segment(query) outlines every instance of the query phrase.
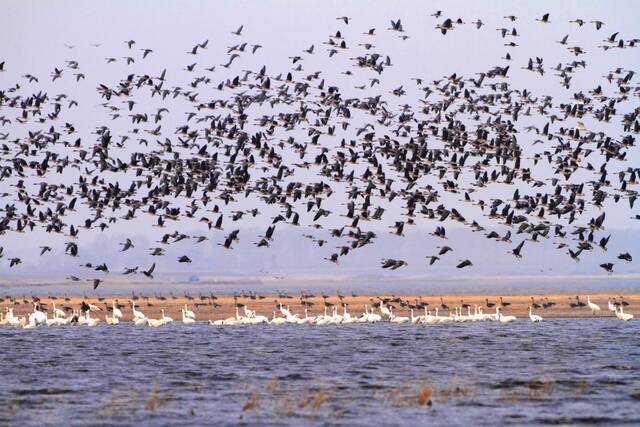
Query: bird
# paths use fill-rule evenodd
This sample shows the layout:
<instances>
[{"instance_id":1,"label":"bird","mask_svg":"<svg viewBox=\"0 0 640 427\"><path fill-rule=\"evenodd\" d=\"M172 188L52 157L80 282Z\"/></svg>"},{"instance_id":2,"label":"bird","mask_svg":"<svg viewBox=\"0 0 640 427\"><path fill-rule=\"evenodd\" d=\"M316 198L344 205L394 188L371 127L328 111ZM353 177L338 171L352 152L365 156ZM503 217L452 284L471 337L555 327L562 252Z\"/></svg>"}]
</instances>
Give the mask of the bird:
<instances>
[{"instance_id":1,"label":"bird","mask_svg":"<svg viewBox=\"0 0 640 427\"><path fill-rule=\"evenodd\" d=\"M535 20L543 23L550 23L549 18L549 13L545 13L540 19L537 19Z\"/></svg>"},{"instance_id":2,"label":"bird","mask_svg":"<svg viewBox=\"0 0 640 427\"><path fill-rule=\"evenodd\" d=\"M121 252L123 252L129 249L134 247L133 243L132 242L128 237L125 242L120 244L123 248L122 247Z\"/></svg>"},{"instance_id":3,"label":"bird","mask_svg":"<svg viewBox=\"0 0 640 427\"><path fill-rule=\"evenodd\" d=\"M403 266L409 265L406 261L402 260L390 259L384 259L381 261L381 265L383 269L390 268L391 270L395 270Z\"/></svg>"},{"instance_id":4,"label":"bird","mask_svg":"<svg viewBox=\"0 0 640 427\"><path fill-rule=\"evenodd\" d=\"M456 268L460 269L469 266L473 266L472 262L470 260L466 259L464 260L462 260L457 266L456 264Z\"/></svg>"},{"instance_id":5,"label":"bird","mask_svg":"<svg viewBox=\"0 0 640 427\"><path fill-rule=\"evenodd\" d=\"M538 323L542 321L544 319L540 316L532 313L532 306L530 306L528 307L529 311L529 316L530 320L534 323Z\"/></svg>"},{"instance_id":6,"label":"bird","mask_svg":"<svg viewBox=\"0 0 640 427\"><path fill-rule=\"evenodd\" d=\"M155 269L156 266L155 261L148 270L141 272L147 277L153 279L153 273ZM184 261L180 261L178 262L182 262Z\"/></svg>"},{"instance_id":7,"label":"bird","mask_svg":"<svg viewBox=\"0 0 640 427\"><path fill-rule=\"evenodd\" d=\"M182 316L182 323L185 324L193 324L195 323L195 319L191 317L187 316L185 308L181 310Z\"/></svg>"},{"instance_id":8,"label":"bird","mask_svg":"<svg viewBox=\"0 0 640 427\"><path fill-rule=\"evenodd\" d=\"M618 259L625 260L623 261L631 262L632 260L632 256L627 252L626 252L618 255Z\"/></svg>"},{"instance_id":9,"label":"bird","mask_svg":"<svg viewBox=\"0 0 640 427\"><path fill-rule=\"evenodd\" d=\"M511 315L506 316L502 315L500 307L496 307L496 316L497 320L501 323L508 323L512 322L516 320L516 317Z\"/></svg>"},{"instance_id":10,"label":"bird","mask_svg":"<svg viewBox=\"0 0 640 427\"><path fill-rule=\"evenodd\" d=\"M615 311L616 316L619 320L628 321L633 319L634 315L630 313L625 313L622 306L618 306L616 313Z\"/></svg>"},{"instance_id":11,"label":"bird","mask_svg":"<svg viewBox=\"0 0 640 427\"><path fill-rule=\"evenodd\" d=\"M600 311L600 307L596 304L591 302L590 300L590 296L587 296L587 305L592 312L594 315L595 313Z\"/></svg>"},{"instance_id":12,"label":"bird","mask_svg":"<svg viewBox=\"0 0 640 427\"><path fill-rule=\"evenodd\" d=\"M601 266L600 267L604 269L606 271L610 273L613 272L613 268L614 264L612 263L604 263L599 265Z\"/></svg>"},{"instance_id":13,"label":"bird","mask_svg":"<svg viewBox=\"0 0 640 427\"><path fill-rule=\"evenodd\" d=\"M442 35L446 35L447 31L449 31L453 29L453 22L450 18L446 18L442 23L438 24L435 28L440 30Z\"/></svg>"},{"instance_id":14,"label":"bird","mask_svg":"<svg viewBox=\"0 0 640 427\"><path fill-rule=\"evenodd\" d=\"M138 270L139 267L137 266L135 267L129 268L125 268L125 270L123 273L123 275L136 274Z\"/></svg>"},{"instance_id":15,"label":"bird","mask_svg":"<svg viewBox=\"0 0 640 427\"><path fill-rule=\"evenodd\" d=\"M517 258L522 258L521 251L523 247L525 241L524 240L517 245L517 247L512 250L513 255Z\"/></svg>"},{"instance_id":16,"label":"bird","mask_svg":"<svg viewBox=\"0 0 640 427\"><path fill-rule=\"evenodd\" d=\"M437 260L439 260L441 259L437 256L428 256L425 258L429 259L429 264L430 266L434 264Z\"/></svg>"}]
</instances>

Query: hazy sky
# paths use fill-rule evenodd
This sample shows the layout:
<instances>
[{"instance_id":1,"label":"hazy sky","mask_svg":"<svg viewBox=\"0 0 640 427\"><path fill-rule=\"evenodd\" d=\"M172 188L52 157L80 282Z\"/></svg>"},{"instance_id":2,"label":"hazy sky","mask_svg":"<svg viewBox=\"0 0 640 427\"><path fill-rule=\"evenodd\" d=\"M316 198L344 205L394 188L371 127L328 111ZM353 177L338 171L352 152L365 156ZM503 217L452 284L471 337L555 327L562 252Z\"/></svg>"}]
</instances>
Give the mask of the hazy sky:
<instances>
[{"instance_id":1,"label":"hazy sky","mask_svg":"<svg viewBox=\"0 0 640 427\"><path fill-rule=\"evenodd\" d=\"M507 62L500 59L509 50L513 56L509 82L513 87L530 89L536 95L551 95L558 104L580 90L587 92L604 81L602 77L615 68L640 70L640 49L605 51L596 47L614 31L624 40L640 37L637 24L640 13L640 2L545 1L527 2L468 1L463 2L245 1L206 2L130 1L96 2L3 0L0 10L0 61L5 61L6 72L0 75L0 90L19 82L33 92L66 93L81 106L64 114L63 121L72 121L86 145L93 141L95 127L107 124L115 135L125 134L131 127L128 120L110 121L95 90L98 82L113 86L129 73L157 75L167 68L167 85L185 87L194 77L208 75L213 84L265 65L271 76L291 70L291 55L303 56L301 77L321 69L328 83L339 85L346 96L383 95L393 108L405 103L417 107L421 93L410 78L419 77L428 82L456 72L469 77ZM456 223L446 223L451 236L447 244L457 249L450 259L427 269L424 256L433 254L441 242L427 234L439 223L418 220L405 239L387 234L387 228L402 207L389 205L383 222L366 224L381 235L376 244L348 255L336 266L321 259L336 251L334 241L321 249L301 236L304 232L326 237L326 231L280 226L271 249L256 249L253 244L280 209L260 205L262 216L232 224L242 230L235 251L225 251L218 246L226 232L209 234L210 240L196 247L191 241L169 247L158 273L200 271L234 274L308 272L331 274L391 274L377 267L382 257L407 259L409 265L390 276L513 274L600 272L597 263L614 260L617 253L639 249L640 221L631 220L628 208L618 209L610 199L607 203L607 228L614 236L607 254L594 249L578 265L548 242L526 244L524 259L517 260L505 253L522 239L515 236L513 244L488 241L479 233L456 231ZM160 231L149 226L154 219L142 216L135 221L121 221L107 232L83 233L80 260L63 256L65 237L40 233L0 235L6 253L23 257L23 267L9 270L5 259L0 265L0 277L33 274L62 275L79 271L78 262L106 260L114 272L139 263L144 268L155 260L146 251L166 231L176 229L193 234L207 233L196 221ZM373 42L376 51L391 57L393 65L385 70L379 86L361 92L354 87L366 83L373 75L354 68L349 58L365 53L358 43ZM582 46L586 51L587 69L575 72L570 90L563 89L551 67L576 58L556 41L569 34L568 46ZM152 112L165 103L170 110L162 124L166 136L172 137L174 128L185 121L190 105L171 100L163 102L137 97L136 112ZM264 46L254 55L244 52L228 71L220 65L227 62L227 47L242 42ZM342 31L351 48L329 59L325 43L336 30ZM492 225L478 209L457 202L457 196L446 195L442 200L484 225ZM619 138L623 133L618 116L608 125L584 118L587 128ZM434 27L446 17L461 18L467 23L443 37ZM497 28L518 28L517 48L507 50ZM530 57L544 57L545 77L521 69ZM496 185L485 191L488 198L511 197L514 187ZM87 78L77 83L64 62L76 59ZM404 41L388 30L390 19L401 19L408 39ZM118 243L130 235L136 244L136 252L118 254ZM612 171L640 164L637 148L630 150L626 164L616 163ZM588 22L597 19L606 23L599 32L590 23L581 28L567 21L580 17ZM0 133L9 132L12 138L24 136L26 128L12 125L0 127ZM466 258L474 260L475 268L456 272L455 261ZM624 265L617 260L617 273L639 273L636 262ZM54 246L56 253L37 258L37 247L46 242ZM196 44L209 39L208 49L194 57L186 53ZM68 183L77 181L77 172L47 178ZM322 223L326 229L340 225L345 220L336 215ZM339 197L325 207L336 213L345 213ZM55 67L65 69L63 79L51 83L50 74ZM189 266L176 264L175 258L186 253L195 261ZM387 93L402 84L408 94L398 99ZM519 143L526 145L536 139L536 134L519 133ZM202 100L226 96L215 91L202 89ZM28 73L38 76L40 83L30 85L19 77ZM542 25L534 20L550 11L552 24ZM254 199L238 203L233 209L246 209L255 205ZM593 175L577 171L573 181L592 179ZM544 125L535 115L519 124ZM334 147L344 134L322 140ZM486 24L479 31L470 23L479 18ZM549 170L539 169L536 174L544 179L552 176ZM348 26L335 18L345 15L353 18ZM362 33L373 27L378 35L372 39ZM316 54L306 56L301 52L313 44ZM139 146L118 153L123 160ZM141 48L154 49L143 62ZM184 71L185 65L197 63L194 73ZM513 25L503 17L512 14L519 18ZM0 192L11 192L6 181L0 183ZM138 43L130 51L124 41L132 39ZM244 24L241 38L230 33ZM125 56L135 57L136 64L126 65ZM429 16L437 10L443 10L442 19ZM637 97L623 107L638 106ZM115 64L106 64L109 56L118 59ZM203 70L216 65L214 74ZM502 235L506 228L493 227ZM292 136L305 137L302 130ZM2 206L12 197L0 199ZM353 76L340 74L351 69Z\"/></svg>"}]
</instances>

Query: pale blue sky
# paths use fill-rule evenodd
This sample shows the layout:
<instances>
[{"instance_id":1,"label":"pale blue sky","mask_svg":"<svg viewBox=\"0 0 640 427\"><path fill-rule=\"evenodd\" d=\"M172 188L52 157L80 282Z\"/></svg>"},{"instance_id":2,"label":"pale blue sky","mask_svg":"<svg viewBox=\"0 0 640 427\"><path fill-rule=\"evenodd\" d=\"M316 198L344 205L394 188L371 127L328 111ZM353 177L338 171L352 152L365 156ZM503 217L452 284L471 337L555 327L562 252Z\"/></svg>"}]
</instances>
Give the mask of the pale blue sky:
<instances>
[{"instance_id":1,"label":"pale blue sky","mask_svg":"<svg viewBox=\"0 0 640 427\"><path fill-rule=\"evenodd\" d=\"M520 47L513 49L509 84L534 91L535 95L553 95L555 104L568 99L577 90L589 91L603 81L602 77L616 67L639 70L639 49L608 51L596 48L615 30L624 40L640 36L637 25L640 14L639 2L542 1L538 2L377 2L324 1L212 2L122 1L105 3L66 1L3 1L0 17L1 61L6 61L6 72L0 75L0 87L5 89L17 81L34 91L43 90L51 94L68 93L81 107L66 113L63 120L73 122L85 142L92 142L95 127L106 123L117 136L130 128L129 121L112 122L102 108L94 87L99 83L113 84L130 72L158 75L166 67L168 84L185 86L195 76L209 75L214 83L266 64L269 74L285 73L291 68L288 56L304 55L302 77L322 68L326 82L340 85L346 97L383 94L392 107L407 103L417 106L419 94L410 78L419 77L429 82L455 72L469 77L505 62L499 59L507 52L496 28L516 26L521 36L516 39ZM382 257L406 258L410 265L393 274L404 275L457 274L461 275L539 273L541 263L553 265L555 274L573 274L584 271L599 273L598 263L614 259L620 251L638 249L637 240L624 235L625 230L640 228L640 222L631 220L629 210L616 208L609 200L607 206L607 227L619 238L612 241L608 255L597 251L586 255L578 266L560 251L553 250L550 242L525 245L525 258L519 261L505 253L522 239L515 236L513 244L497 244L476 233L459 233L447 243L457 249L448 261L427 269L424 256L434 253L441 242L426 234L440 224L419 220L407 239L386 235L386 230L401 210L399 205L389 205L383 221L366 225L384 235L376 245L352 253L337 266L321 260L335 250L335 243L321 249L299 236L312 230L278 227L274 247L264 251L251 245L279 210L261 205L262 218L238 222L233 228L241 228L241 240L235 251L225 251L214 244L223 241L223 232L209 234L211 240L197 247L191 241L171 248L157 271L210 271L237 274L246 273L303 271L336 274L382 273L377 264ZM162 233L149 227L149 218L115 225L108 233L85 233L81 238L81 260L61 255L66 238L37 232L26 235L8 234L0 238L6 252L23 257L23 268L7 271L6 261L0 265L0 276L37 273L58 275L76 269L77 262L109 260L114 271L133 264L149 265L153 260L145 251ZM376 51L390 56L394 65L385 71L380 85L363 93L353 87L365 83L374 75L352 68L349 58L364 52L356 44L372 41ZM555 41L569 34L568 46L582 46L589 67L574 74L571 90L562 89L551 67L576 58ZM189 105L176 101L159 102L137 99L136 112L151 112L165 103L171 111L162 124L171 137L175 126L183 122ZM242 42L264 46L254 55L244 53L229 70L222 68L228 46ZM329 59L323 42L340 29L352 48ZM53 84L49 76L54 67L63 68L66 60L77 60L86 79L76 84L71 70L65 68L65 77ZM485 225L492 225L477 208L465 205L446 195L442 200ZM622 129L617 118L607 125L585 118L586 127L620 138ZM467 24L444 36L433 28L446 17L462 18ZM547 72L544 77L520 69L533 56L543 57ZM409 39L403 41L387 30L390 19L401 19ZM483 191L485 198L510 196L515 188L497 185ZM117 253L119 242L132 235L138 250L124 256ZM599 19L607 24L598 32L591 23L581 28L567 22L579 17L587 21ZM55 253L39 259L31 256L44 241L54 245ZM465 257L478 262L476 268L457 272L452 264ZM638 164L639 156L636 147L629 152L627 164L618 163L615 170ZM195 57L186 53L195 44L209 39L208 49ZM196 222L184 222L179 229L187 233L205 234ZM638 273L637 263L625 265L616 260L617 273ZM343 214L342 197L336 196L326 208ZM195 260L191 266L178 265L174 258L185 253ZM403 84L408 94L398 99L387 92ZM18 138L24 129L9 125L0 129ZM30 73L40 78L39 84L29 85L20 76ZM542 25L534 20L550 11L552 24ZM225 96L216 91L202 89L202 99ZM337 226L344 220L337 216L323 222L326 228ZM52 176L47 179L63 182L75 181L77 176ZM545 124L535 118L523 118L520 126ZM520 143L533 142L536 135L519 133ZM571 180L593 179L593 175L580 171ZM345 15L354 19L347 27L335 18ZM479 17L486 24L479 31L470 23ZM136 65L125 66L123 56L135 56ZM198 62L195 73L183 72L185 65ZM314 43L316 52L312 57L301 52ZM155 50L142 62L141 47ZM370 28L377 28L375 39L361 34ZM245 25L241 38L230 33L241 25ZM536 174L543 179L551 175L542 166ZM124 40L136 39L135 49L129 50ZM255 202L240 202L234 209L251 207ZM520 18L513 24L502 17L513 14ZM342 138L322 139L332 147ZM444 11L441 19L428 16L436 10ZM107 65L106 57L117 57L117 63ZM203 68L216 65L216 72L209 74ZM600 213L592 209L583 221ZM457 225L448 221L445 226L452 231ZM637 97L623 107L638 105ZM349 68L355 76L339 74ZM126 149L117 155L128 158ZM501 235L507 229L494 227ZM322 238L323 231L312 232Z\"/></svg>"}]
</instances>

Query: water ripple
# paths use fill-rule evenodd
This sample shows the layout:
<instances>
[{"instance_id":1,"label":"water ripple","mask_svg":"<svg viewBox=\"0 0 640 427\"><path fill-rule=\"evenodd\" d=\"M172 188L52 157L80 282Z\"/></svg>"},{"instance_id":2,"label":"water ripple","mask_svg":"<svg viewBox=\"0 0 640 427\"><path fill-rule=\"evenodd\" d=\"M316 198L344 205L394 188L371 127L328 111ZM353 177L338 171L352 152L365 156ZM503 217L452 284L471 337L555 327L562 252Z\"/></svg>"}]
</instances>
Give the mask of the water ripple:
<instances>
[{"instance_id":1,"label":"water ripple","mask_svg":"<svg viewBox=\"0 0 640 427\"><path fill-rule=\"evenodd\" d=\"M29 331L0 329L0 343L5 352L0 362L0 425L52 425L64 420L73 425L211 425L233 425L241 422L248 425L371 425L371 420L384 425L506 424L639 423L640 415L635 408L640 397L640 369L639 322L623 324L615 320L600 321L559 319L536 325L523 321L508 325L478 324L401 327L387 324L315 327L305 326L214 328L204 324L187 327L176 323L156 330L125 324L117 326L41 328Z\"/></svg>"}]
</instances>

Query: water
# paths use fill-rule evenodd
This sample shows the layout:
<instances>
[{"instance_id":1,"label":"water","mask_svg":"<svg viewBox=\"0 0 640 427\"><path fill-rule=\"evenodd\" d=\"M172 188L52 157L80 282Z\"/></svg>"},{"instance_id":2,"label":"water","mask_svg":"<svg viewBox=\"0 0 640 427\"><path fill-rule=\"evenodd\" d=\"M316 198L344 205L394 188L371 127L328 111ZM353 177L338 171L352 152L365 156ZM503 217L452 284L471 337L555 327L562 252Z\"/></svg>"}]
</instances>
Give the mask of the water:
<instances>
[{"instance_id":1,"label":"water","mask_svg":"<svg viewBox=\"0 0 640 427\"><path fill-rule=\"evenodd\" d=\"M249 425L440 425L607 423L640 424L640 323L603 319L546 320L536 325L522 319L507 325L488 322L439 325L417 325L367 324L318 326L304 325L266 325L218 328L202 324L187 326L176 323L158 329L122 324L115 327L42 327L31 331L0 327L0 425L59 425L61 420L70 425L228 425L241 423Z\"/></svg>"},{"instance_id":2,"label":"water","mask_svg":"<svg viewBox=\"0 0 640 427\"><path fill-rule=\"evenodd\" d=\"M330 281L307 281L301 282L290 279L279 281L248 281L240 277L234 278L226 282L210 280L199 282L186 282L178 280L172 282L160 281L138 282L111 282L93 291L88 283L80 284L73 282L51 282L50 278L34 282L9 281L5 283L0 280L1 295L21 296L26 295L77 295L81 293L96 295L150 294L187 293L194 294L211 292L229 294L240 290L265 294L281 292L298 293L302 290L309 292L336 292L366 294L443 294L462 293L499 294L542 293L561 293L610 292L616 294L637 293L640 289L638 285L640 275L623 275L610 277L586 276L565 276L539 276L473 277L466 279L394 279L371 277Z\"/></svg>"}]
</instances>

